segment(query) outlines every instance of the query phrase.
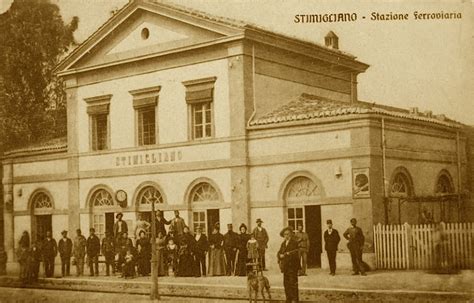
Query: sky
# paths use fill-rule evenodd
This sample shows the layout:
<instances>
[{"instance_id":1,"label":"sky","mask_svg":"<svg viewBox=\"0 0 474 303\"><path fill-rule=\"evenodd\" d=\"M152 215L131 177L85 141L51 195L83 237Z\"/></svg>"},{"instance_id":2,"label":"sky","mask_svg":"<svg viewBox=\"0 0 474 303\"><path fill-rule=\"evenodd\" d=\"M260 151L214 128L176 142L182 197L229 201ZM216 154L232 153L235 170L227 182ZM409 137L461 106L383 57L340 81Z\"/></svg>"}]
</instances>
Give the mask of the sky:
<instances>
[{"instance_id":1,"label":"sky","mask_svg":"<svg viewBox=\"0 0 474 303\"><path fill-rule=\"evenodd\" d=\"M369 69L358 77L358 95L360 100L406 108L417 107L422 111L431 110L435 114L444 114L451 118L466 124L474 125L474 1L459 0L445 1L436 0L426 1L380 1L278 0L169 0L167 1L217 15L249 22L273 31L322 44L328 31L332 29L339 37L339 49L356 56L358 60L370 65ZM63 18L67 23L74 16L78 16L80 20L79 27L75 35L77 41L81 42L109 18L112 10L122 7L129 0L51 0L59 5ZM332 14L334 13L357 13L357 20L352 22L316 23L295 23L295 14ZM458 19L414 20L414 12L423 13L461 13L462 17ZM372 13L387 14L392 13L409 14L409 20L376 21L371 19ZM11 0L0 0L0 13L7 9Z\"/></svg>"}]
</instances>

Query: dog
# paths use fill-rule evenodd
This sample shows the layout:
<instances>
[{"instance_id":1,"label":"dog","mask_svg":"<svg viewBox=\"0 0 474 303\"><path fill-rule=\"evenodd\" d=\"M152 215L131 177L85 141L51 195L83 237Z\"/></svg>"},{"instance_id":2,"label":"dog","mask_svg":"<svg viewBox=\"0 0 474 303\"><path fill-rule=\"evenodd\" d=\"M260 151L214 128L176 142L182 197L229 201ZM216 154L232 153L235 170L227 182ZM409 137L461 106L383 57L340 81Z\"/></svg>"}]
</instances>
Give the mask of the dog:
<instances>
[{"instance_id":1,"label":"dog","mask_svg":"<svg viewBox=\"0 0 474 303\"><path fill-rule=\"evenodd\" d=\"M266 290L269 300L271 300L270 288L270 284L268 279L265 276L256 274L253 272L249 272L247 281L249 293L249 302L251 303L252 301L252 292L254 297L254 302L257 302L259 292L261 294L263 298L263 302L265 302L265 296L264 291Z\"/></svg>"}]
</instances>

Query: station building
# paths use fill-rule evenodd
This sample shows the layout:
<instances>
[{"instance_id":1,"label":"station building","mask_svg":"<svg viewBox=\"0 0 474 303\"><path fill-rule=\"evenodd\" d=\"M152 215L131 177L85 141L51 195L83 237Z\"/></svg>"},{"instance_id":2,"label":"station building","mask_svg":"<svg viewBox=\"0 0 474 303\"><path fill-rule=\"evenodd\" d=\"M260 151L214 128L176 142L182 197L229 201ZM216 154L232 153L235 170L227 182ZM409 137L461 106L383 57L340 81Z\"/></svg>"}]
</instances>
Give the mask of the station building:
<instances>
[{"instance_id":1,"label":"station building","mask_svg":"<svg viewBox=\"0 0 474 303\"><path fill-rule=\"evenodd\" d=\"M349 225L350 218L356 217L366 236L366 261L371 261L373 224L419 223L424 220L467 220L470 202L466 200L467 182L467 138L462 125L443 116L411 109L407 110L359 101L357 97L357 79L369 66L339 49L337 36L330 31L323 45L272 32L247 23L213 16L176 6L150 1L131 1L64 59L56 70L65 82L67 95L67 136L32 146L6 152L3 161L5 247L12 267L15 263L14 252L23 231L28 230L34 239L40 239L48 229L58 239L62 230L69 230L71 237L78 227L87 235L89 227L95 227L100 237L113 226L116 214L122 211L131 231L140 213L149 221L152 201L170 220L177 209L192 230L201 225L207 232L218 221L224 234L227 223L233 223L235 231L242 222L253 229L257 218L262 219L270 237L267 258L270 269L277 267L275 256L281 242L279 233L283 226L303 224L310 237L310 266L327 267L322 240L326 220L331 219L341 234ZM342 239L338 258L339 266L350 266L350 255ZM443 201L434 203L431 197L443 197Z\"/></svg>"}]
</instances>

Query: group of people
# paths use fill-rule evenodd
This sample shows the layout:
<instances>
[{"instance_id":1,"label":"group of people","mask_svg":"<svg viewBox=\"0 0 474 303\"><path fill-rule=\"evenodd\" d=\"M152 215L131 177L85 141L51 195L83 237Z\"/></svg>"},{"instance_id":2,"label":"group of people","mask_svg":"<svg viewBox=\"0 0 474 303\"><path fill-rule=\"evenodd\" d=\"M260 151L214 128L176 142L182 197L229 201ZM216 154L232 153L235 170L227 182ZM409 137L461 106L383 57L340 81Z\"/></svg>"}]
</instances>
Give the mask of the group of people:
<instances>
[{"instance_id":1,"label":"group of people","mask_svg":"<svg viewBox=\"0 0 474 303\"><path fill-rule=\"evenodd\" d=\"M292 227L286 227L279 233L284 239L277 254L277 257L283 277L283 281L287 302L298 302L299 298L298 291L298 275L306 275L306 269L307 255L309 248L309 240L307 235L302 229L302 225L298 225L295 233ZM360 227L357 226L357 220L353 217L350 221L351 225L343 234L344 238L348 241L347 245L350 252L353 269L353 275L361 275L365 276L365 264L362 260L362 255L365 238ZM327 229L324 233L325 248L328 259L330 274L334 276L336 271L336 256L340 239L338 231L333 228L332 220L326 220Z\"/></svg>"}]
</instances>

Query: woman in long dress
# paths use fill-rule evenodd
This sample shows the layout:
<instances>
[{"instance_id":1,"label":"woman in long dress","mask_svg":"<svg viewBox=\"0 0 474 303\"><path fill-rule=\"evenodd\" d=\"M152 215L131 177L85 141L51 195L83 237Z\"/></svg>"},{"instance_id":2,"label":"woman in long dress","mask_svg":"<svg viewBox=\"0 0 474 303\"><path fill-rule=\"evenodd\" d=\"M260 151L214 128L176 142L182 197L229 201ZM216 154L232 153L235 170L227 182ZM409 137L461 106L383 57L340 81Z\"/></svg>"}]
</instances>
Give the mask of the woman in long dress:
<instances>
[{"instance_id":1,"label":"woman in long dress","mask_svg":"<svg viewBox=\"0 0 474 303\"><path fill-rule=\"evenodd\" d=\"M167 240L164 234L160 231L158 234L156 241L157 254L158 268L158 276L163 276L168 275L167 259L166 248Z\"/></svg>"},{"instance_id":2,"label":"woman in long dress","mask_svg":"<svg viewBox=\"0 0 474 303\"><path fill-rule=\"evenodd\" d=\"M28 253L30 248L30 239L28 231L24 231L19 242L19 246L17 252L17 259L19 263L20 267L20 278L22 282L26 282L28 277L27 266Z\"/></svg>"},{"instance_id":3,"label":"woman in long dress","mask_svg":"<svg viewBox=\"0 0 474 303\"><path fill-rule=\"evenodd\" d=\"M223 235L219 232L219 228L217 224L216 224L211 235L209 237L210 250L209 257L209 275L214 276L221 276L226 274L225 267L225 263L223 247L223 243L224 239Z\"/></svg>"},{"instance_id":4,"label":"woman in long dress","mask_svg":"<svg viewBox=\"0 0 474 303\"><path fill-rule=\"evenodd\" d=\"M138 261L137 259L138 267L138 274L142 276L146 276L150 274L150 270L151 270L150 266L151 252L151 247L149 239L147 238L144 230L142 230L139 234L139 238L136 243L136 247L138 252Z\"/></svg>"},{"instance_id":5,"label":"woman in long dress","mask_svg":"<svg viewBox=\"0 0 474 303\"><path fill-rule=\"evenodd\" d=\"M247 233L247 227L245 224L241 224L239 229L240 231L238 245L238 257L236 267L236 271L235 275L238 276L246 276L247 274L247 269L248 255L247 244L250 239L251 235Z\"/></svg>"},{"instance_id":6,"label":"woman in long dress","mask_svg":"<svg viewBox=\"0 0 474 303\"><path fill-rule=\"evenodd\" d=\"M189 229L186 225L183 230L183 235L179 239L178 265L178 270L177 275L181 277L190 277L195 275L195 262L193 253L195 248L195 240L193 236L189 233Z\"/></svg>"}]
</instances>

